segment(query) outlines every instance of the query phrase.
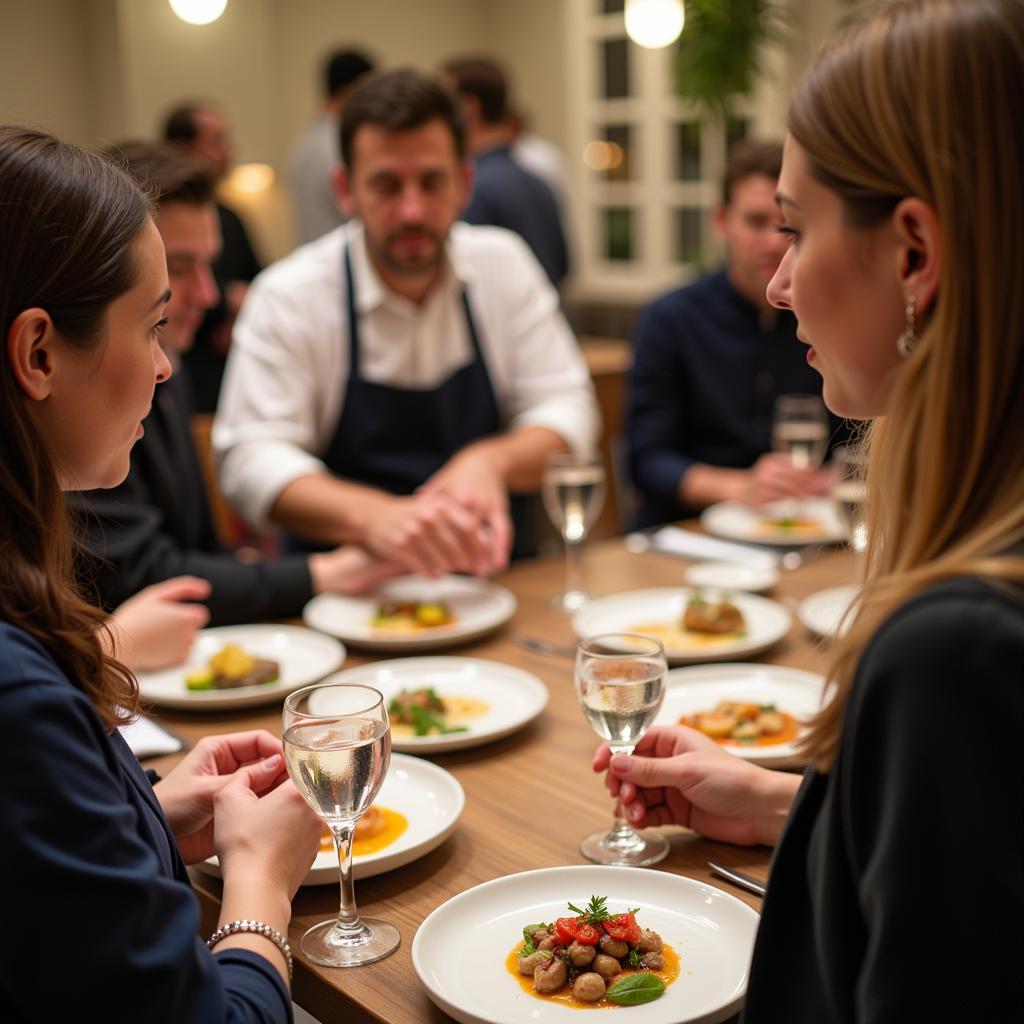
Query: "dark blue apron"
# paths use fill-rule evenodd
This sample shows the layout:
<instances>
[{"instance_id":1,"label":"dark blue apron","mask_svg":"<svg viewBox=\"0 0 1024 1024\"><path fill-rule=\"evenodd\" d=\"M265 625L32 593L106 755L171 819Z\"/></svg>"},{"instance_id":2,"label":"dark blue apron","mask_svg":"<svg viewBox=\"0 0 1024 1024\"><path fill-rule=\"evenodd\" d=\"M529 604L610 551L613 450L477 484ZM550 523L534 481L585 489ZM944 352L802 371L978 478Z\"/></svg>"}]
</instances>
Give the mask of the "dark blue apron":
<instances>
[{"instance_id":1,"label":"dark blue apron","mask_svg":"<svg viewBox=\"0 0 1024 1024\"><path fill-rule=\"evenodd\" d=\"M401 495L411 494L459 452L474 441L500 433L502 426L495 394L483 359L478 333L464 288L461 299L474 358L431 390L408 389L364 380L360 371L359 321L349 248L346 244L343 260L347 291L347 319L349 346L349 371L342 411L335 434L323 457L328 468L337 476ZM528 499L515 495L509 505L515 531L513 558L534 553Z\"/></svg>"}]
</instances>

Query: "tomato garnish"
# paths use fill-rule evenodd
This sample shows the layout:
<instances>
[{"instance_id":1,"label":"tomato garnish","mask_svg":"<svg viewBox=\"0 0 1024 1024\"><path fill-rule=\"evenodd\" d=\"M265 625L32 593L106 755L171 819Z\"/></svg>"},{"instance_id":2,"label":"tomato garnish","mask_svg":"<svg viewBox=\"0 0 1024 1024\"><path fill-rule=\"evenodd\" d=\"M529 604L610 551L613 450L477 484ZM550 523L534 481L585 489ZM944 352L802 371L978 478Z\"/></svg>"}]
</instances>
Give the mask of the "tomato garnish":
<instances>
[{"instance_id":1,"label":"tomato garnish","mask_svg":"<svg viewBox=\"0 0 1024 1024\"><path fill-rule=\"evenodd\" d=\"M641 929L637 923L633 914L628 912L615 915L602 922L605 932L614 940L635 944L640 939Z\"/></svg>"},{"instance_id":2,"label":"tomato garnish","mask_svg":"<svg viewBox=\"0 0 1024 1024\"><path fill-rule=\"evenodd\" d=\"M555 925L557 936L562 943L567 945L574 941L582 945L597 946L601 935L600 929L578 917L565 917L556 920Z\"/></svg>"}]
</instances>

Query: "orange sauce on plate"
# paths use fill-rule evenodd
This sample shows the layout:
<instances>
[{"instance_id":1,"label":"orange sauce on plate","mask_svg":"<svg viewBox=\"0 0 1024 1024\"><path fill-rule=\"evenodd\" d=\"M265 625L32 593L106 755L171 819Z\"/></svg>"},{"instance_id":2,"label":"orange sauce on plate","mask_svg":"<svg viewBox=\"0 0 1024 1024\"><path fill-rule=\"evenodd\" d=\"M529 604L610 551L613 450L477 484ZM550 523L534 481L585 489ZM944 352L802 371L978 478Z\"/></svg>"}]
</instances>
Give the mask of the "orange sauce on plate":
<instances>
[{"instance_id":1,"label":"orange sauce on plate","mask_svg":"<svg viewBox=\"0 0 1024 1024\"><path fill-rule=\"evenodd\" d=\"M571 985L567 984L558 992L550 995L538 993L533 987L533 978L519 974L518 967L519 952L523 943L518 943L506 958L505 964L507 971L515 977L523 991L537 999L556 1003L574 1009L629 1009L613 1002L605 997L594 1003L586 1003L573 998ZM670 946L665 945L661 951L665 961L665 968L661 971L643 971L625 970L620 977L638 973L647 973L655 975L661 979L667 988L678 979L680 972L680 957Z\"/></svg>"},{"instance_id":2,"label":"orange sauce on plate","mask_svg":"<svg viewBox=\"0 0 1024 1024\"><path fill-rule=\"evenodd\" d=\"M784 727L782 731L773 735L762 735L753 740L741 742L728 737L710 737L721 745L729 747L763 747L789 743L797 738L801 729L801 723L797 718L783 711L776 711L784 720ZM679 724L685 725L700 731L696 718L692 716L683 716L678 719Z\"/></svg>"},{"instance_id":3,"label":"orange sauce on plate","mask_svg":"<svg viewBox=\"0 0 1024 1024\"><path fill-rule=\"evenodd\" d=\"M380 812L384 819L384 824L364 837L357 837L353 843L353 857L369 855L387 847L397 839L408 828L408 819L399 812L374 804L374 809ZM332 852L334 848L333 838L329 830L325 829L321 837L320 853Z\"/></svg>"}]
</instances>

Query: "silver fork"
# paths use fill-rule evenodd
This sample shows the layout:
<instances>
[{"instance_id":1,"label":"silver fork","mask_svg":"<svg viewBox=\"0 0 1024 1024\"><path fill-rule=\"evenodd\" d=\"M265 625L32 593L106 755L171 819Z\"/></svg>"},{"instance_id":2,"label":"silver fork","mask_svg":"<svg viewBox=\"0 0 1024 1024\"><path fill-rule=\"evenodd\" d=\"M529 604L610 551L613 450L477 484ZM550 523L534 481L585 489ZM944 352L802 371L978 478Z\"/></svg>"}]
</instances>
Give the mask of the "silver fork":
<instances>
[{"instance_id":1,"label":"silver fork","mask_svg":"<svg viewBox=\"0 0 1024 1024\"><path fill-rule=\"evenodd\" d=\"M576 654L575 646L567 644L562 644L532 637L517 637L515 641L519 646L534 653L561 656L574 658Z\"/></svg>"},{"instance_id":2,"label":"silver fork","mask_svg":"<svg viewBox=\"0 0 1024 1024\"><path fill-rule=\"evenodd\" d=\"M713 861L709 861L708 866L713 874L725 879L738 886L763 897L766 891L765 883L745 872L726 867Z\"/></svg>"}]
</instances>

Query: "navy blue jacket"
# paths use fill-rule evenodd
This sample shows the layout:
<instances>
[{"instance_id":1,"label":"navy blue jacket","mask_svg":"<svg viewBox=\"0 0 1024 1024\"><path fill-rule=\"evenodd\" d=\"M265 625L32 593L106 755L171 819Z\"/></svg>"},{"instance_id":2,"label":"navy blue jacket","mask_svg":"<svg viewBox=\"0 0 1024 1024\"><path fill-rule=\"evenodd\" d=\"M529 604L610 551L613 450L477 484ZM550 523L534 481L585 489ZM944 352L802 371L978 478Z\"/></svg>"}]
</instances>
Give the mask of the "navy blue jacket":
<instances>
[{"instance_id":1,"label":"navy blue jacket","mask_svg":"<svg viewBox=\"0 0 1024 1024\"><path fill-rule=\"evenodd\" d=\"M3 926L0 930L0 1019L6 1022L63 1020L263 1024L291 1021L291 1002L281 978L266 959L249 951L227 950L214 956L198 935L199 909L178 850L147 777L119 734L108 734L85 695L70 682L49 653L24 631L0 621L0 876L3 886Z\"/></svg>"},{"instance_id":2,"label":"navy blue jacket","mask_svg":"<svg viewBox=\"0 0 1024 1024\"><path fill-rule=\"evenodd\" d=\"M744 470L771 449L772 414L776 396L788 393L821 394L821 376L806 363L807 348L797 341L795 318L787 311L762 312L734 288L723 270L661 296L643 311L633 333L634 364L630 373L627 412L627 435L632 479L641 499L637 525L643 527L679 519L696 512L681 505L677 496L683 476L694 463ZM838 418L832 417L832 445L849 438L848 428Z\"/></svg>"}]
</instances>

